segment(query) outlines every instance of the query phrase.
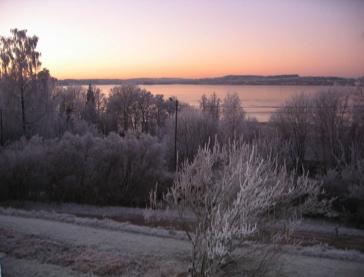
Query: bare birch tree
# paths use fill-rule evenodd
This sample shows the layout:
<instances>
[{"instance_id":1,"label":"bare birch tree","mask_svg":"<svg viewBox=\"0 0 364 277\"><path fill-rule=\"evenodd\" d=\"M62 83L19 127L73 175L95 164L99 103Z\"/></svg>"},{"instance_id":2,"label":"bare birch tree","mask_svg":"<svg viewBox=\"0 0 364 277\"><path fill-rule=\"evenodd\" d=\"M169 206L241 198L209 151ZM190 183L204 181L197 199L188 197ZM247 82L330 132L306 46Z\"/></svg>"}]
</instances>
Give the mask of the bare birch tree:
<instances>
[{"instance_id":1,"label":"bare birch tree","mask_svg":"<svg viewBox=\"0 0 364 277\"><path fill-rule=\"evenodd\" d=\"M36 49L38 41L38 37L34 36L27 36L27 30L12 29L11 31L12 37L0 37L0 60L1 64L0 71L0 76L7 79L15 84L15 93L19 95L19 103L21 111L21 117L22 131L24 136L27 136L27 129L26 96L26 91L28 90L30 81L35 79L39 68L41 64L39 60L40 54Z\"/></svg>"}]
</instances>

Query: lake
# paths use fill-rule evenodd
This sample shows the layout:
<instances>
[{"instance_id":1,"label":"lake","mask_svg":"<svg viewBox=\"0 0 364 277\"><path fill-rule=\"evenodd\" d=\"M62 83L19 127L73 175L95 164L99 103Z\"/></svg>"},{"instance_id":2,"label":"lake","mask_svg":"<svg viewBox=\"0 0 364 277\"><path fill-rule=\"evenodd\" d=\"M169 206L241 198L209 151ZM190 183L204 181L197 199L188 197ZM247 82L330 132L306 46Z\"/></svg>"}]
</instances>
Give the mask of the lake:
<instances>
[{"instance_id":1,"label":"lake","mask_svg":"<svg viewBox=\"0 0 364 277\"><path fill-rule=\"evenodd\" d=\"M307 95L312 95L322 91L328 90L331 87L319 86L279 86L247 85L177 85L140 85L140 87L144 88L154 94L163 94L166 100L167 99L172 96L177 97L180 101L185 102L191 105L198 107L200 98L204 94L208 95L214 92L218 97L222 99L229 93L238 93L248 117L256 117L260 122L268 121L271 114L273 112L288 99L295 95L303 93ZM98 87L107 95L115 85L99 85Z\"/></svg>"}]
</instances>

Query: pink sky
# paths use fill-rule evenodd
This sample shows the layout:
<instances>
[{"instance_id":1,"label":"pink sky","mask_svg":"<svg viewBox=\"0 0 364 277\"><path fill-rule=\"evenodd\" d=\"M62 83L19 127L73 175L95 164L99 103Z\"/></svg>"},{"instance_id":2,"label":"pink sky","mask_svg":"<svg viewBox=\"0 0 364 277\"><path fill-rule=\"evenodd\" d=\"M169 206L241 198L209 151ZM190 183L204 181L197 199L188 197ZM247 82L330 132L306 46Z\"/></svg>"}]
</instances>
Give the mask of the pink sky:
<instances>
[{"instance_id":1,"label":"pink sky","mask_svg":"<svg viewBox=\"0 0 364 277\"><path fill-rule=\"evenodd\" d=\"M8 37L10 28L23 28L28 29L29 34L36 34L40 39L38 48L42 54L42 63L58 78L118 78L141 77L201 77L231 74L275 74L296 73L302 75L332 75L350 77L364 76L364 0L262 0L258 1L240 0L211 1L186 0L182 1L164 0L94 0L64 0L60 1L32 0L0 0L0 34Z\"/></svg>"}]
</instances>

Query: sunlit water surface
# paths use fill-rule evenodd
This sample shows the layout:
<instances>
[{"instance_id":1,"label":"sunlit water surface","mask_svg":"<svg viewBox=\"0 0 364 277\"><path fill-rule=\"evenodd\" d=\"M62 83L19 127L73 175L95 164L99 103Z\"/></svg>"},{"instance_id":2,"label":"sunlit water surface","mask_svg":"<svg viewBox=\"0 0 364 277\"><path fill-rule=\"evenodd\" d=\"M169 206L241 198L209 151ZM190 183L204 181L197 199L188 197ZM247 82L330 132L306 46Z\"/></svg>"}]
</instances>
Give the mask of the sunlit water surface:
<instances>
[{"instance_id":1,"label":"sunlit water surface","mask_svg":"<svg viewBox=\"0 0 364 277\"><path fill-rule=\"evenodd\" d=\"M229 93L236 93L240 98L248 117L254 117L261 121L268 121L272 113L274 113L280 105L293 96L298 94L313 95L320 92L333 89L332 87L318 86L288 86L238 85L177 85L141 85L140 87L144 88L154 94L162 94L167 99L172 96L177 97L180 101L185 102L193 106L198 107L200 98L203 94L208 95L215 93L218 97L222 99ZM98 87L107 95L110 93L111 88L116 85L99 85Z\"/></svg>"}]
</instances>

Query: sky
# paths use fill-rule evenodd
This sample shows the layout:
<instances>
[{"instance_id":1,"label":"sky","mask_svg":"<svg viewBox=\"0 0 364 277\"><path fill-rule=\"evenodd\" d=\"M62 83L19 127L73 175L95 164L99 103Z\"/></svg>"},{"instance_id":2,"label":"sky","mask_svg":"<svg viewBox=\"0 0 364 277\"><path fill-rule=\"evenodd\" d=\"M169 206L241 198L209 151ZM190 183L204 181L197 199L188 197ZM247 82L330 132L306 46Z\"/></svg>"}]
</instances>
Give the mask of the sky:
<instances>
[{"instance_id":1,"label":"sky","mask_svg":"<svg viewBox=\"0 0 364 277\"><path fill-rule=\"evenodd\" d=\"M364 0L180 0L64 0L60 1L44 0L0 0L0 35L9 37L11 28L27 29L29 34L39 36L38 50L42 53L41 59L42 65L50 70L52 75L60 79L69 78L122 78L145 77L208 77L232 74L254 74L265 75L288 74L355 77L364 76Z\"/></svg>"}]
</instances>

